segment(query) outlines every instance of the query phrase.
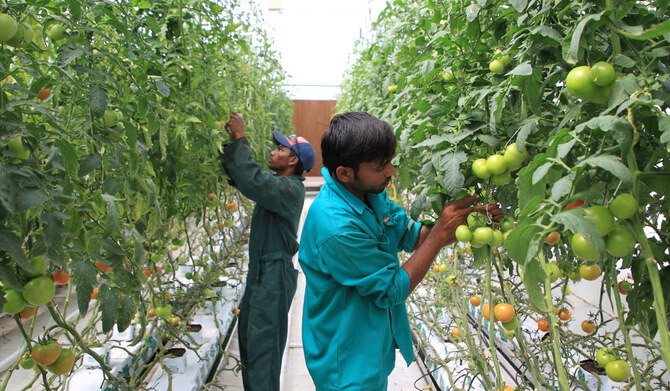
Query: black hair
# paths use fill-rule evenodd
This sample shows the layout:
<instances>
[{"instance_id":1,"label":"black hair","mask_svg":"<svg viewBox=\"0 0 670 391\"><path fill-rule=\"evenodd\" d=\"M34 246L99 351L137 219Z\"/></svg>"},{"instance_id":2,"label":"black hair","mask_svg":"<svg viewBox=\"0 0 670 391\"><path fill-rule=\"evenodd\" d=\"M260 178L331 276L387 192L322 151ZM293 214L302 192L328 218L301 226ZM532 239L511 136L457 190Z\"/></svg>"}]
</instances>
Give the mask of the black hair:
<instances>
[{"instance_id":1,"label":"black hair","mask_svg":"<svg viewBox=\"0 0 670 391\"><path fill-rule=\"evenodd\" d=\"M292 157L294 156L299 158L294 168L294 174L297 176L302 176L302 175L304 171L304 167L302 162L295 151L291 149L290 150L289 156Z\"/></svg>"},{"instance_id":2,"label":"black hair","mask_svg":"<svg viewBox=\"0 0 670 391\"><path fill-rule=\"evenodd\" d=\"M353 168L356 173L360 164L377 161L385 163L391 160L395 153L396 145L395 134L389 124L367 113L361 112L348 112L336 115L332 118L328 129L321 140L321 148L323 164L328 170L331 176L335 176L335 170L340 166Z\"/></svg>"}]
</instances>

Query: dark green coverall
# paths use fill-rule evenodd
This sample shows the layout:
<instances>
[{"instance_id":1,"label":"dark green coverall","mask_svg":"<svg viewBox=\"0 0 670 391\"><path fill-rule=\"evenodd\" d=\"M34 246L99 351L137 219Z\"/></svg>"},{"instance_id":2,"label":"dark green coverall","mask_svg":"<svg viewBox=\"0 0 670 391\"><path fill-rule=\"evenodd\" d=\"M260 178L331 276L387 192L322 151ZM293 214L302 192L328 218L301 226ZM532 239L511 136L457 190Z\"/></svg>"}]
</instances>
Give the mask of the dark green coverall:
<instances>
[{"instance_id":1,"label":"dark green coverall","mask_svg":"<svg viewBox=\"0 0 670 391\"><path fill-rule=\"evenodd\" d=\"M223 167L231 179L230 184L234 186L245 196L256 203L252 217L249 242L249 264L246 286L240 307L238 331L244 389L248 391L278 391L282 356L287 341L288 313L296 288L298 271L293 266L292 257L298 251L297 233L305 196L304 176L277 176L271 172L262 170L251 156L251 149L247 139L243 137L226 146L223 155Z\"/></svg>"}]
</instances>

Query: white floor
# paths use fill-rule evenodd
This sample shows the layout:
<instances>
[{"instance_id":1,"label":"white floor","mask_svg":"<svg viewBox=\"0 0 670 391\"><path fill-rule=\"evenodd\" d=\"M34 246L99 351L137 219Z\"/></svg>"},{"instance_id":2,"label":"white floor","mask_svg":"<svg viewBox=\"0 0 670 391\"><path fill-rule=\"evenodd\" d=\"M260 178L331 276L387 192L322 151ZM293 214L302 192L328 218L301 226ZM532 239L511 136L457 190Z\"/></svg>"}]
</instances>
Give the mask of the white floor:
<instances>
[{"instance_id":1,"label":"white floor","mask_svg":"<svg viewBox=\"0 0 670 391\"><path fill-rule=\"evenodd\" d=\"M311 391L315 389L305 363L303 351L301 334L302 312L304 296L305 282L304 275L299 268L296 255L294 262L299 271L298 286L292 305L290 314L288 342L284 354L281 378L281 389L287 391ZM396 368L389 378L388 391L410 391L435 389L429 381L422 377L425 371L421 363L417 364L417 359L412 365L407 367L401 355L397 352L396 361ZM217 386L232 391L243 391L241 374L231 370L221 371L216 383ZM234 357L239 357L236 329L230 341L228 352ZM300 230L307 212L316 194L308 190L303 211ZM306 179L305 187L318 186L324 180L320 177L310 177ZM225 368L235 368L235 359L231 358Z\"/></svg>"}]
</instances>

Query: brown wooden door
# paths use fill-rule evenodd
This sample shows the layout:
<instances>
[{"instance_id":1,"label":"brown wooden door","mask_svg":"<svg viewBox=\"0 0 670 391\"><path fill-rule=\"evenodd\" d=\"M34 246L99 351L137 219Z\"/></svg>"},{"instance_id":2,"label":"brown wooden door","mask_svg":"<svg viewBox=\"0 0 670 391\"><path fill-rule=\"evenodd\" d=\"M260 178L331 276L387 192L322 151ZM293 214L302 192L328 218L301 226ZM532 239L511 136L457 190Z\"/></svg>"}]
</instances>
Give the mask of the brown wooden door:
<instances>
[{"instance_id":1,"label":"brown wooden door","mask_svg":"<svg viewBox=\"0 0 670 391\"><path fill-rule=\"evenodd\" d=\"M336 101L332 100L293 100L294 106L293 125L295 134L306 138L312 145L315 151L315 164L313 169L303 175L307 176L321 176L320 171L323 166L320 146L322 137L328 128L330 121L336 110Z\"/></svg>"}]
</instances>

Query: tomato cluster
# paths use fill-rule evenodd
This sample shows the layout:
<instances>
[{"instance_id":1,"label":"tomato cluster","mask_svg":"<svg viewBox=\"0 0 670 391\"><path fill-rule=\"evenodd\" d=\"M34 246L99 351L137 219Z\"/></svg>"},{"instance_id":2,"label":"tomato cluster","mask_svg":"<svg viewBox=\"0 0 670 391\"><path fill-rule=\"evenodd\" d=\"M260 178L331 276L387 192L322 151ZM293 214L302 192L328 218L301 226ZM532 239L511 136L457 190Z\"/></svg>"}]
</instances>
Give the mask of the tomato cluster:
<instances>
[{"instance_id":1,"label":"tomato cluster","mask_svg":"<svg viewBox=\"0 0 670 391\"><path fill-rule=\"evenodd\" d=\"M467 225L461 225L456 228L455 235L457 240L464 243L469 243L470 246L477 248L481 247L485 245L489 245L494 248L499 247L503 242L505 238L505 234L514 228L514 223L509 219L503 219L500 223L499 230L488 226L490 219L482 213L476 211L470 213L467 218Z\"/></svg>"},{"instance_id":2,"label":"tomato cluster","mask_svg":"<svg viewBox=\"0 0 670 391\"><path fill-rule=\"evenodd\" d=\"M579 66L572 69L568 74L565 80L566 87L570 93L579 98L585 100L600 104L604 104L608 102L610 94L616 82L616 76L614 68L610 63L601 61L593 65L593 67L585 66Z\"/></svg>"},{"instance_id":3,"label":"tomato cluster","mask_svg":"<svg viewBox=\"0 0 670 391\"><path fill-rule=\"evenodd\" d=\"M472 165L472 171L478 178L485 179L491 179L494 185L501 186L508 183L511 179L511 172L520 169L525 159L526 155L523 150L519 150L516 143L511 143L505 150L504 155L494 154L485 159L481 158L475 160Z\"/></svg>"},{"instance_id":4,"label":"tomato cluster","mask_svg":"<svg viewBox=\"0 0 670 391\"><path fill-rule=\"evenodd\" d=\"M585 217L593 222L605 242L607 253L615 257L625 257L629 255L633 252L636 242L635 236L629 227L620 221L633 217L637 212L637 204L634 198L630 194L622 193L615 198L608 207L600 205L595 205L584 208L586 215ZM572 237L570 241L571 246L576 256L582 260L587 262L591 262L600 258L600 254L595 245L588 240L585 235L576 232ZM619 221L615 221L616 216Z\"/></svg>"}]
</instances>

